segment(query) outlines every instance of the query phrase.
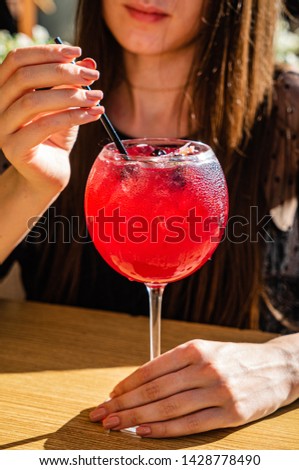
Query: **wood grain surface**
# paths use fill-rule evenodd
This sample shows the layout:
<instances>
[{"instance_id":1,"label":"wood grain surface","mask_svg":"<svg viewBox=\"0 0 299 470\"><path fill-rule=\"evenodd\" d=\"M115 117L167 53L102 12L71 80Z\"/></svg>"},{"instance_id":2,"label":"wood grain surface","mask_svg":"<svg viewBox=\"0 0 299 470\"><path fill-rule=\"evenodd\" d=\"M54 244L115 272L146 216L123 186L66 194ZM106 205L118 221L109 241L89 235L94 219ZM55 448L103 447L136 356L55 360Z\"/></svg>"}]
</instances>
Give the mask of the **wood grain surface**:
<instances>
[{"instance_id":1,"label":"wood grain surface","mask_svg":"<svg viewBox=\"0 0 299 470\"><path fill-rule=\"evenodd\" d=\"M93 407L107 398L114 385L137 367L148 360L149 352L148 329L148 319L142 316L134 317L123 314L35 303L0 300L0 449L139 449L221 449L299 449L299 412L298 401L280 410L269 417L242 427L211 431L206 433L175 439L139 439L117 432L105 433L100 424L90 422L87 415ZM167 350L181 343L194 338L228 341L264 342L274 336L260 332L164 320L162 327L162 351Z\"/></svg>"}]
</instances>

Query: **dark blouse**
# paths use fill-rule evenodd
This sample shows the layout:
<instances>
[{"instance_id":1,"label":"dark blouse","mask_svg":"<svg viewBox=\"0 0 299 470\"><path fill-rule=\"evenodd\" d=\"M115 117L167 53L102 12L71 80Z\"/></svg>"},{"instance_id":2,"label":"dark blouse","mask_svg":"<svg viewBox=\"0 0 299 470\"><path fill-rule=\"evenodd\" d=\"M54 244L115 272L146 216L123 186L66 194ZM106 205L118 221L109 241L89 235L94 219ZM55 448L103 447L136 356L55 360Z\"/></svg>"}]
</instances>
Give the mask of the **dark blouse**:
<instances>
[{"instance_id":1,"label":"dark blouse","mask_svg":"<svg viewBox=\"0 0 299 470\"><path fill-rule=\"evenodd\" d=\"M298 210L299 120L299 74L292 72L283 72L276 79L274 94L274 105L278 116L277 125L274 131L274 140L264 185L264 193L272 218L267 230L270 242L265 244L265 253L263 271L265 290L261 300L260 313L260 328L264 330L283 333L299 331L299 233ZM132 314L147 314L148 310L147 292L142 284L129 281L114 271L101 259L90 240L84 244L84 253L80 267L80 280L76 305L80 306L125 312ZM29 234L0 267L0 277L6 276L14 261L20 262L23 282L28 300L43 300L40 294L47 283L48 272L39 270L40 262L43 252L43 244L34 242L33 236ZM55 210L52 206L47 213L46 217L42 219L41 226L45 230ZM8 167L8 163L0 150L0 174ZM55 258L55 243L51 243L49 260ZM61 260L61 271L67 262L67 258ZM95 256L97 260L97 273L93 269ZM165 299L167 303L167 288Z\"/></svg>"}]
</instances>

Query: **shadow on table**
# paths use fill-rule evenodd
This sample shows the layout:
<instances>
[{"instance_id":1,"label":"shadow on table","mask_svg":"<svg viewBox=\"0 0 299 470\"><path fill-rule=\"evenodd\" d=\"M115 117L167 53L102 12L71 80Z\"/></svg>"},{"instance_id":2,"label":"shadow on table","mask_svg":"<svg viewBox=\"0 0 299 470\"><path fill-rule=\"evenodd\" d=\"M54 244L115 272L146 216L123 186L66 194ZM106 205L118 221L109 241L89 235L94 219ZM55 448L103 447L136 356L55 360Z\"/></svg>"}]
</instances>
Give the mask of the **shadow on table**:
<instances>
[{"instance_id":1,"label":"shadow on table","mask_svg":"<svg viewBox=\"0 0 299 470\"><path fill-rule=\"evenodd\" d=\"M84 410L47 438L44 446L46 450L141 450L169 450L203 448L213 445L215 449L227 449L227 443L223 447L220 441L232 434L235 433L252 425L252 423L236 428L219 429L200 434L187 436L179 438L165 439L136 438L120 432L114 432L106 433L100 424L90 422L88 415L92 408ZM274 414L263 420L270 420L279 416L299 406L299 401L279 410Z\"/></svg>"},{"instance_id":2,"label":"shadow on table","mask_svg":"<svg viewBox=\"0 0 299 470\"><path fill-rule=\"evenodd\" d=\"M101 425L90 422L88 416L92 408L84 410L78 415L68 422L55 432L8 443L0 446L0 450L12 449L39 441L46 440L44 446L45 450L171 450L205 448L223 449L227 449L229 444L222 445L221 441L234 433L247 428L253 424L249 424L236 428L220 429L200 434L171 439L160 439L158 440L146 438L142 439L131 437L119 432L115 432L105 433ZM282 415L299 406L298 400L292 404L279 410L272 415L263 419L269 421ZM255 446L253 450L258 450L265 449L264 446ZM242 448L253 448L243 445ZM285 448L282 442L281 449ZM254 423L257 423L263 420L259 420ZM239 448L232 446L232 449ZM289 444L286 448L290 449Z\"/></svg>"},{"instance_id":3,"label":"shadow on table","mask_svg":"<svg viewBox=\"0 0 299 470\"><path fill-rule=\"evenodd\" d=\"M106 433L100 424L90 422L88 416L92 408L84 410L54 433L50 435L46 441L44 446L46 450L101 450L105 449L122 450L151 450L156 449L163 450L165 449L172 450L193 447L215 442L234 431L230 430L211 431L202 435L190 436L183 438L154 440L154 439L133 437L120 432L114 432Z\"/></svg>"}]
</instances>

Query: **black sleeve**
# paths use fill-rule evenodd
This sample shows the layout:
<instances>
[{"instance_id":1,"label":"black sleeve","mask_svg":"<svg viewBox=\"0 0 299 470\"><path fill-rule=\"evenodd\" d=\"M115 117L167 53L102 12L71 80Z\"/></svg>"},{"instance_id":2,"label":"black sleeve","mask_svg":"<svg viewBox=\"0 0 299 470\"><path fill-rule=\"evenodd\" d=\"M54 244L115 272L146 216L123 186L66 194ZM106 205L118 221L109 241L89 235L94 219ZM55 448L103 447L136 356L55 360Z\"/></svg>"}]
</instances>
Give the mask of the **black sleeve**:
<instances>
[{"instance_id":1,"label":"black sleeve","mask_svg":"<svg viewBox=\"0 0 299 470\"><path fill-rule=\"evenodd\" d=\"M18 259L18 254L19 250L17 247L0 266L0 280L6 276L10 270L14 262Z\"/></svg>"},{"instance_id":2,"label":"black sleeve","mask_svg":"<svg viewBox=\"0 0 299 470\"><path fill-rule=\"evenodd\" d=\"M265 256L264 290L262 296L263 300L262 305L261 325L262 329L283 334L299 331L299 212L297 212L293 227L288 231L280 231L273 223L269 231L270 238L265 247L266 257Z\"/></svg>"},{"instance_id":3,"label":"black sleeve","mask_svg":"<svg viewBox=\"0 0 299 470\"><path fill-rule=\"evenodd\" d=\"M264 265L264 288L262 292L261 329L284 334L299 331L299 212L298 208L299 194L299 169L298 165L299 145L299 74L294 71L281 71L277 76L273 98L275 106L275 130L271 158L267 167L267 177L265 197L268 202L272 221L269 227L269 236L264 249L265 258Z\"/></svg>"}]
</instances>

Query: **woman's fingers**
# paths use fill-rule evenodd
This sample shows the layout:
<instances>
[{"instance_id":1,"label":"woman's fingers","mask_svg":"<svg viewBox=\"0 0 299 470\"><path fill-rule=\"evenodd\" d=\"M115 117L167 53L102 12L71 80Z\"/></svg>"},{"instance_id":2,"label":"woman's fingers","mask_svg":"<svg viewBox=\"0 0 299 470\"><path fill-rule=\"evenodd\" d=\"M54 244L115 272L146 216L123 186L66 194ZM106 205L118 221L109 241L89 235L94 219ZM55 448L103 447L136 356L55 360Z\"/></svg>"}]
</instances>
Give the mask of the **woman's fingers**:
<instances>
[{"instance_id":1,"label":"woman's fingers","mask_svg":"<svg viewBox=\"0 0 299 470\"><path fill-rule=\"evenodd\" d=\"M196 365L190 365L179 371L160 377L124 394L101 404L89 414L92 421L99 421L111 414L124 410L134 408L169 397L188 390L192 390L196 388L213 386L214 382L213 378L207 376L204 371Z\"/></svg>"},{"instance_id":2,"label":"woman's fingers","mask_svg":"<svg viewBox=\"0 0 299 470\"><path fill-rule=\"evenodd\" d=\"M223 428L231 425L226 423L226 413L222 408L214 407L199 411L183 417L162 422L156 422L143 424L143 425L136 428L137 435L153 438L161 438L176 437L210 431L208 430Z\"/></svg>"},{"instance_id":3,"label":"woman's fingers","mask_svg":"<svg viewBox=\"0 0 299 470\"><path fill-rule=\"evenodd\" d=\"M197 433L219 428L238 426L268 415L284 404L289 403L290 386L285 380L285 362L281 350L270 342L264 345L237 344L198 340L194 340L165 354L143 366L116 386L110 402L102 405L91 414L92 421L103 420L104 428L116 430L137 425L137 434L150 437L172 437Z\"/></svg>"},{"instance_id":4,"label":"woman's fingers","mask_svg":"<svg viewBox=\"0 0 299 470\"><path fill-rule=\"evenodd\" d=\"M1 95L0 112L4 111L27 91L42 88L51 88L57 86L87 86L99 78L99 71L85 67L81 67L74 64L59 64L50 64L29 66L21 68L1 87Z\"/></svg>"},{"instance_id":5,"label":"woman's fingers","mask_svg":"<svg viewBox=\"0 0 299 470\"><path fill-rule=\"evenodd\" d=\"M143 365L122 381L114 388L110 395L112 398L123 394L155 379L162 376L182 369L195 362L195 355L197 364L200 365L201 361L201 355L199 350L194 347L193 342L191 342L181 345L163 354L157 358Z\"/></svg>"},{"instance_id":6,"label":"woman's fingers","mask_svg":"<svg viewBox=\"0 0 299 470\"><path fill-rule=\"evenodd\" d=\"M74 82L78 81L75 77L81 77L81 73L98 77L98 73L95 69L97 65L93 59L86 58L78 62L80 66L69 64L71 59L81 54L81 48L60 46L54 46L36 46L13 51L1 66L1 81L9 72L15 72L11 77L2 87L0 105L0 144L4 146L8 138L21 127L26 126L36 119L40 119L43 114L65 112L70 108L93 107L98 105L103 96L101 90L85 90L78 88L72 83L64 88L51 88L56 83ZM96 119L85 113L79 115L84 117L82 121L75 118L76 114L72 113L77 125L92 120ZM50 89L40 90L34 90L42 83L46 84L50 79L51 85ZM23 138L31 132L32 127L21 133ZM17 144L18 140L14 135L11 145ZM84 78L83 82L89 83L91 81ZM19 79L24 73L24 80ZM17 86L11 86L18 81ZM39 127L43 126L42 120ZM101 112L102 108L97 111ZM41 134L37 133L37 137Z\"/></svg>"},{"instance_id":7,"label":"woman's fingers","mask_svg":"<svg viewBox=\"0 0 299 470\"><path fill-rule=\"evenodd\" d=\"M71 89L59 89L39 91L34 91L27 93L19 99L3 113L0 116L0 124L1 134L6 135L12 134L16 131L23 125L27 123L40 114L51 113L70 108L91 107L96 106L103 97L103 93L99 90L85 90L75 88Z\"/></svg>"},{"instance_id":8,"label":"woman's fingers","mask_svg":"<svg viewBox=\"0 0 299 470\"><path fill-rule=\"evenodd\" d=\"M81 47L76 47L61 45L42 45L40 46L33 46L14 50L9 53L4 61L0 66L0 87L19 69L26 66L50 63L57 63L69 62L81 55Z\"/></svg>"},{"instance_id":9,"label":"woman's fingers","mask_svg":"<svg viewBox=\"0 0 299 470\"><path fill-rule=\"evenodd\" d=\"M46 115L22 128L15 135L11 136L3 147L3 150L12 162L15 158L20 158L25 155L35 146L44 141L53 134L57 132L61 132L64 129L68 129L75 126L80 125L97 120L105 111L102 106L98 106L84 109L72 109L54 114Z\"/></svg>"},{"instance_id":10,"label":"woman's fingers","mask_svg":"<svg viewBox=\"0 0 299 470\"><path fill-rule=\"evenodd\" d=\"M60 45L47 45L20 49L11 52L0 66L0 145L6 156L20 173L30 184L43 190L45 186L49 186L52 192L56 194L64 188L69 179L70 169L68 157L75 140L78 126L95 121L104 113L104 107L98 106L102 96L102 91L84 90L80 88L90 84L99 78L99 72L95 70L96 64L92 59L83 59L78 65L71 62L81 54L81 48Z\"/></svg>"},{"instance_id":11,"label":"woman's fingers","mask_svg":"<svg viewBox=\"0 0 299 470\"><path fill-rule=\"evenodd\" d=\"M184 416L199 410L217 406L220 405L219 398L213 389L207 388L203 389L195 389L182 392L161 400L142 406L127 410L121 411L117 413L113 413L103 420L103 425L105 429L112 429L117 430L138 425L145 423L161 421L166 421Z\"/></svg>"}]
</instances>

